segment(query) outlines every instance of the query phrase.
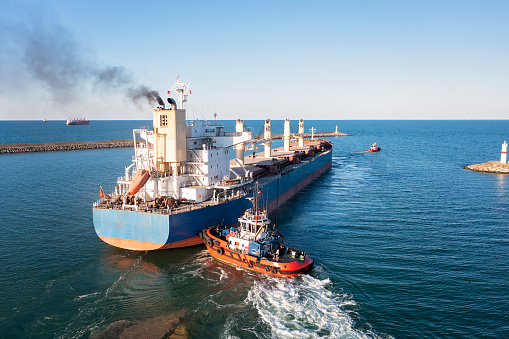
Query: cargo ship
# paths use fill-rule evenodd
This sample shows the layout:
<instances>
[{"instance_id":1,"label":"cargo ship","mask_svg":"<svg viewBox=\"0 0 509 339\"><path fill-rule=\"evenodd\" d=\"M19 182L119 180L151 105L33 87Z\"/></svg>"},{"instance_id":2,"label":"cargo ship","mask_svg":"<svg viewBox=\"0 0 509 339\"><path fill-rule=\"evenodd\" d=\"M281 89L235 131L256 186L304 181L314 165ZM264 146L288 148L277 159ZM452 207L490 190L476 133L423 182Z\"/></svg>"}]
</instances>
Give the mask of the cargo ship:
<instances>
[{"instance_id":1,"label":"cargo ship","mask_svg":"<svg viewBox=\"0 0 509 339\"><path fill-rule=\"evenodd\" d=\"M66 125L89 125L89 120L83 119L84 118L74 119L68 118L66 122Z\"/></svg>"},{"instance_id":2,"label":"cargo ship","mask_svg":"<svg viewBox=\"0 0 509 339\"><path fill-rule=\"evenodd\" d=\"M133 130L134 154L131 164L125 167L124 176L117 179L117 185L112 193L101 197L93 205L93 221L95 230L100 239L113 246L125 249L143 251L175 248L203 244L198 234L206 227L222 224L228 226L234 225L250 206L254 182L258 181L262 190L267 212L271 212L332 166L332 143L324 140L304 140L304 120L299 120L299 133L292 136L299 142L293 142L288 118L284 124L284 147L272 149L271 120L265 120L263 139L254 139L252 131L244 126L243 120L236 120L236 131L225 131L224 126L201 121L186 121L184 106L190 93L190 83L180 83L177 78L177 83L172 84L172 92L178 94L178 99L168 98L166 104L158 97L159 106L153 110L153 129L143 128ZM257 144L264 145L264 152L245 156L245 152L254 149Z\"/></svg>"}]
</instances>

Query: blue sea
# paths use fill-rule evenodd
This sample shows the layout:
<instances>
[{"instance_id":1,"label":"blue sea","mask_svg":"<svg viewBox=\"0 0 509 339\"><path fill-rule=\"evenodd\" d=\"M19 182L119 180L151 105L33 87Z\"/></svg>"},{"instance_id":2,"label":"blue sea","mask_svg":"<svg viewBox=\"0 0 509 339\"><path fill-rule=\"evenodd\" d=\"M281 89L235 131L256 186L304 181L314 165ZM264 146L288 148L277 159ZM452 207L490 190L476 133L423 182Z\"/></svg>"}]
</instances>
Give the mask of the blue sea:
<instances>
[{"instance_id":1,"label":"blue sea","mask_svg":"<svg viewBox=\"0 0 509 339\"><path fill-rule=\"evenodd\" d=\"M92 220L92 203L99 198L99 184L110 193L133 155L133 149L127 148L0 155L0 176L3 190L0 224L0 338L105 338L116 326L131 324L131 329L141 326L154 334L169 319L177 319L178 333L191 338L509 338L509 176L473 172L463 169L465 165L499 159L502 141L509 140L509 121L338 121L306 121L306 131L313 126L318 131L334 131L336 127L352 136L328 138L334 143L332 168L270 215L288 244L304 250L315 260L316 268L308 275L280 279L264 276L221 264L210 258L204 246L155 252L136 252L117 249L102 242L95 233ZM66 126L64 121L0 121L0 144L94 140L131 139L133 128L152 125L150 121L92 121L89 126ZM255 134L261 134L263 121L246 121ZM377 153L363 152L375 140L383 150ZM282 133L283 121L273 121L273 133ZM233 128L235 121L224 121L226 127ZM297 131L297 121L292 121L292 130Z\"/></svg>"}]
</instances>

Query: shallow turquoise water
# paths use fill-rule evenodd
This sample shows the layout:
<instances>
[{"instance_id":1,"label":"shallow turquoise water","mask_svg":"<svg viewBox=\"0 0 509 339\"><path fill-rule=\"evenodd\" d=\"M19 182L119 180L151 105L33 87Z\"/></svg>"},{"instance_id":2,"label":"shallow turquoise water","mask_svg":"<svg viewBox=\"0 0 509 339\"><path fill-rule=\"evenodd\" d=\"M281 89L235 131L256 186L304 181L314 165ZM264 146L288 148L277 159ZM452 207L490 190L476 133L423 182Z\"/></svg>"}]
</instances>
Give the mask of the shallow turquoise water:
<instances>
[{"instance_id":1,"label":"shallow turquoise water","mask_svg":"<svg viewBox=\"0 0 509 339\"><path fill-rule=\"evenodd\" d=\"M329 138L334 142L333 167L272 215L287 243L306 250L318 265L311 274L293 279L274 279L250 273L217 263L208 257L204 247L155 252L133 252L112 248L98 239L93 229L91 204L98 198L99 185L110 191L132 157L132 149L115 149L0 155L0 170L4 191L0 222L0 337L87 337L102 330L115 321L126 319L144 321L164 315L183 314L183 324L191 337L385 337L408 338L436 337L501 338L509 336L509 180L507 176L472 172L463 169L464 165L498 159L502 141L509 138L509 121L306 121L306 130L313 126L320 131L334 130L336 124L352 137ZM2 143L88 140L130 139L132 130L148 122L98 122L85 126L54 125L50 132L45 130L50 122L0 122ZM362 153L375 139L383 149L375 154ZM263 121L245 122L259 135ZM283 122L274 122L273 132L280 134Z\"/></svg>"}]
</instances>

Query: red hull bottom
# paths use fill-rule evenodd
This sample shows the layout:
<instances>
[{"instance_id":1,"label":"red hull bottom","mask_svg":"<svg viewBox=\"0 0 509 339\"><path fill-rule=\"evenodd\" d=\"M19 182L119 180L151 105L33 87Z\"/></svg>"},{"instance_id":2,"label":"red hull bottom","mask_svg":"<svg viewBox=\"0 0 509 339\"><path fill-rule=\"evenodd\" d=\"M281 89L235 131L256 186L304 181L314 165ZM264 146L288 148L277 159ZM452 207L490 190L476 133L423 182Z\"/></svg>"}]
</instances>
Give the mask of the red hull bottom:
<instances>
[{"instance_id":1,"label":"red hull bottom","mask_svg":"<svg viewBox=\"0 0 509 339\"><path fill-rule=\"evenodd\" d=\"M99 236L101 240L113 246L125 249L137 251L143 251L165 249L170 249L200 245L204 242L197 236L179 241L174 242L165 244L157 243L153 243L141 241L122 239L115 238L109 237Z\"/></svg>"},{"instance_id":2,"label":"red hull bottom","mask_svg":"<svg viewBox=\"0 0 509 339\"><path fill-rule=\"evenodd\" d=\"M307 272L313 269L314 262L310 257L306 255L304 261L299 261L285 255L276 261L260 258L244 253L240 253L229 249L226 242L211 235L207 228L207 235L210 239L209 243L206 242L206 246L209 252L215 259L230 265L261 273L282 277L288 277L293 276Z\"/></svg>"}]
</instances>

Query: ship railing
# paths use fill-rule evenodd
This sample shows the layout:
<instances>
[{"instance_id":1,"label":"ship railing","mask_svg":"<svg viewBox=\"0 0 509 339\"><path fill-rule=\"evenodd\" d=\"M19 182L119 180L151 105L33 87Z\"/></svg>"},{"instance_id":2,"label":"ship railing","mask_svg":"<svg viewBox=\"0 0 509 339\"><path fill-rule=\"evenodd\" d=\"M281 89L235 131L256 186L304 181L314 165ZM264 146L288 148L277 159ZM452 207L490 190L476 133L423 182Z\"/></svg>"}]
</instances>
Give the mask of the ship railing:
<instances>
[{"instance_id":1,"label":"ship railing","mask_svg":"<svg viewBox=\"0 0 509 339\"><path fill-rule=\"evenodd\" d=\"M93 207L96 207L103 203L106 199L105 197L100 197L97 201L93 203ZM114 192L113 192L108 195L105 196L113 197L117 194Z\"/></svg>"},{"instance_id":2,"label":"ship railing","mask_svg":"<svg viewBox=\"0 0 509 339\"><path fill-rule=\"evenodd\" d=\"M199 163L205 163L203 159L193 150L189 150L189 153L193 155L194 156L189 157L189 161L186 162L188 163L196 162Z\"/></svg>"},{"instance_id":3,"label":"ship railing","mask_svg":"<svg viewBox=\"0 0 509 339\"><path fill-rule=\"evenodd\" d=\"M148 126L142 126L138 129L134 129L133 132L136 133L140 134L141 133L145 133L149 131L150 131Z\"/></svg>"},{"instance_id":4,"label":"ship railing","mask_svg":"<svg viewBox=\"0 0 509 339\"><path fill-rule=\"evenodd\" d=\"M242 132L222 131L224 132L219 132L218 131L217 136L232 137L238 136L242 136Z\"/></svg>"},{"instance_id":5,"label":"ship railing","mask_svg":"<svg viewBox=\"0 0 509 339\"><path fill-rule=\"evenodd\" d=\"M129 205L123 206L126 208L136 208L137 211L151 213L169 215L177 214L194 210L202 208L208 206L216 205L220 202L212 199L198 203L190 203L182 205L176 208L170 208L162 209L149 207L145 207ZM102 208L122 209L122 205L108 204L104 204L104 197L93 203L93 207ZM236 194L233 196L228 196L229 201L237 199L245 195L246 194ZM112 198L116 193L111 193Z\"/></svg>"},{"instance_id":6,"label":"ship railing","mask_svg":"<svg viewBox=\"0 0 509 339\"><path fill-rule=\"evenodd\" d=\"M202 206L204 205L192 204L188 204L188 205L170 209L166 209L148 208L147 211L149 211L153 213L164 214L172 215L173 214L178 214L184 212L190 211L204 207Z\"/></svg>"},{"instance_id":7,"label":"ship railing","mask_svg":"<svg viewBox=\"0 0 509 339\"><path fill-rule=\"evenodd\" d=\"M203 150L213 150L217 149L217 146L211 145L212 146L208 146L204 144L202 147Z\"/></svg>"},{"instance_id":8,"label":"ship railing","mask_svg":"<svg viewBox=\"0 0 509 339\"><path fill-rule=\"evenodd\" d=\"M212 199L198 203L190 203L182 205L176 208L167 208L163 209L153 208L149 208L141 209L147 212L161 214L170 215L177 214L194 210L209 206L215 205L219 204ZM245 195L239 194L234 195L236 196L229 196L228 199L229 201L240 198Z\"/></svg>"},{"instance_id":9,"label":"ship railing","mask_svg":"<svg viewBox=\"0 0 509 339\"><path fill-rule=\"evenodd\" d=\"M204 173L198 165L194 164L192 164L192 170L194 170L194 173L193 174L205 175Z\"/></svg>"}]
</instances>

